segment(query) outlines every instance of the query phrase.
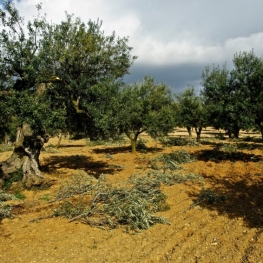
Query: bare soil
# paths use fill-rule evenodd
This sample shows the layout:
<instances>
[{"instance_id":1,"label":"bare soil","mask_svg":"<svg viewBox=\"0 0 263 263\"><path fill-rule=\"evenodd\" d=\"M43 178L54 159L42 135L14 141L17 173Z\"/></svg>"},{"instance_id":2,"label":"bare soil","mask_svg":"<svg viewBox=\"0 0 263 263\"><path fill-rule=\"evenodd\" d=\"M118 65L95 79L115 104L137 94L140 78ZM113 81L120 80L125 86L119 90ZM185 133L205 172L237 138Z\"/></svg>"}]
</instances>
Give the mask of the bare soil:
<instances>
[{"instance_id":1,"label":"bare soil","mask_svg":"<svg viewBox=\"0 0 263 263\"><path fill-rule=\"evenodd\" d=\"M0 263L27 262L80 262L172 262L195 263L236 262L241 263L250 262L258 263L263 261L263 187L262 183L263 175L263 147L261 143L239 141L237 142L252 146L238 151L234 158L229 158L229 155L215 156L209 159L209 153L220 143L237 143L229 140L221 141L215 138L215 131L209 129L203 132L203 136L211 137L204 140L202 145L164 147L158 142L143 135L143 139L147 140L146 145L150 148L146 151L131 155L129 144L109 146L86 146L85 140L73 140L63 139L61 146L58 151L41 153L40 159L45 175L52 184L48 189L20 190L27 197L22 201L7 201L14 205L13 214L13 219L5 218L0 223ZM162 185L162 190L168 197L167 201L170 206L170 210L158 214L168 219L172 225L159 224L140 232L127 232L124 227L109 231L93 227L76 221L69 223L68 219L60 217L50 218L30 222L34 219L51 215L53 210L58 206L58 202L51 203L46 199L55 197L60 184L78 170L83 170L97 177L104 173L109 182L125 181L132 174L149 170L149 160L163 153L168 153L182 148L196 157L196 161L182 165L187 171L201 175L204 179L204 186L191 182L169 186ZM213 194L227 196L226 201L210 203L205 202L194 205L202 189L210 189ZM0 153L0 161L7 159L12 152ZM186 136L184 130L177 130L174 136ZM58 137L50 140L46 146L51 143L56 144ZM257 134L242 134L246 136L260 136ZM75 159L71 156L82 156Z\"/></svg>"}]
</instances>

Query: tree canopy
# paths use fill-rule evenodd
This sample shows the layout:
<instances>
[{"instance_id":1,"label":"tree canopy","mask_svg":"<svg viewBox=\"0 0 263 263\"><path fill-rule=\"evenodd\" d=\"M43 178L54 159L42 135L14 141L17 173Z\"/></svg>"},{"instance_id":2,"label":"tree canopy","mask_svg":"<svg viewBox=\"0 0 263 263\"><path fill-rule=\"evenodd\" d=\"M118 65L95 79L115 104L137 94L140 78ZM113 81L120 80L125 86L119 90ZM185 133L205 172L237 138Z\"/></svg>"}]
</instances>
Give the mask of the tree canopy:
<instances>
[{"instance_id":1,"label":"tree canopy","mask_svg":"<svg viewBox=\"0 0 263 263\"><path fill-rule=\"evenodd\" d=\"M166 134L174 129L175 125L173 100L171 91L167 85L163 83L155 83L154 77L146 76L142 82L127 85L120 91L119 106L120 108L118 117L120 125L120 130L126 134L131 141L132 148L132 152L136 152L136 142L140 133L147 132L150 136L155 137Z\"/></svg>"},{"instance_id":2,"label":"tree canopy","mask_svg":"<svg viewBox=\"0 0 263 263\"><path fill-rule=\"evenodd\" d=\"M190 136L191 136L191 128L194 128L196 132L197 136L197 142L200 142L200 138L203 127L206 127L207 123L207 113L206 108L203 102L202 97L197 95L195 90L194 87L188 87L188 88L183 91L183 92L175 94L176 102L177 100L177 107L176 116L177 124L180 126L186 127L188 131Z\"/></svg>"},{"instance_id":3,"label":"tree canopy","mask_svg":"<svg viewBox=\"0 0 263 263\"><path fill-rule=\"evenodd\" d=\"M123 75L128 73L129 68L136 57L130 54L132 49L128 44L128 37L118 38L114 32L107 37L101 29L102 23L98 21L85 23L80 19L66 13L65 19L58 24L49 23L41 13L41 4L36 6L37 16L26 24L13 3L9 1L3 1L3 7L0 11L1 24L0 41L0 105L1 111L0 124L6 129L11 126L4 123L15 122L20 128L20 134L17 138L16 146L13 157L7 161L8 165L2 165L3 174L6 166L10 167L15 159L20 159L19 166L24 165L21 156L27 156L32 163L27 168L23 166L24 174L28 173L31 178L30 184L39 182L41 175L38 165L38 158L42 144L48 140L47 134L51 134L61 130L70 132L77 128L88 133L108 133L113 130L113 126L101 128L95 125L100 115L106 110L103 101L108 97L113 97L119 89ZM38 174L38 179L32 179L34 174Z\"/></svg>"},{"instance_id":4,"label":"tree canopy","mask_svg":"<svg viewBox=\"0 0 263 263\"><path fill-rule=\"evenodd\" d=\"M256 57L252 50L251 52L244 52L234 55L233 63L235 68L230 71L226 69L226 64L222 68L218 67L206 67L202 74L202 84L204 88L202 93L204 97L206 106L208 109L210 123L216 128L222 128L228 131L229 136L234 135L237 139L240 129L250 129L253 125L257 125L261 130L263 127L262 102L263 91L262 93L263 77L263 62L261 58Z\"/></svg>"}]
</instances>

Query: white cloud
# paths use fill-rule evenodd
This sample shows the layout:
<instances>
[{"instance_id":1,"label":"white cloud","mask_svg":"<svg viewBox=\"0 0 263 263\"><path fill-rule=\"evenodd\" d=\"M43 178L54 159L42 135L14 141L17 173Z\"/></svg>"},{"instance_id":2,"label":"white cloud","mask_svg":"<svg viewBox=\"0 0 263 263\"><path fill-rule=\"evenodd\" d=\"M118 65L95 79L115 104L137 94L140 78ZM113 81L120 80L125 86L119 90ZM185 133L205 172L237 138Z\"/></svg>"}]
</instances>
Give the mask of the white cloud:
<instances>
[{"instance_id":1,"label":"white cloud","mask_svg":"<svg viewBox=\"0 0 263 263\"><path fill-rule=\"evenodd\" d=\"M215 2L210 0L189 0L185 1L177 0L75 0L40 0L43 5L43 12L47 14L47 20L57 23L65 18L65 11L80 18L85 22L98 19L103 20L102 28L106 34L111 34L114 30L118 36L129 36L129 45L134 48L131 54L140 56L134 65L156 67L166 67L181 66L187 72L185 65L199 65L199 69L205 65L217 64L222 65L226 60L230 65L235 52L253 50L259 56L263 55L263 18L261 14L263 7L263 0L232 0ZM21 0L15 3L23 16L30 18L36 14L35 4L39 4L39 0ZM185 78L189 77L189 83L193 75L186 74ZM197 66L191 68L197 70Z\"/></svg>"}]
</instances>

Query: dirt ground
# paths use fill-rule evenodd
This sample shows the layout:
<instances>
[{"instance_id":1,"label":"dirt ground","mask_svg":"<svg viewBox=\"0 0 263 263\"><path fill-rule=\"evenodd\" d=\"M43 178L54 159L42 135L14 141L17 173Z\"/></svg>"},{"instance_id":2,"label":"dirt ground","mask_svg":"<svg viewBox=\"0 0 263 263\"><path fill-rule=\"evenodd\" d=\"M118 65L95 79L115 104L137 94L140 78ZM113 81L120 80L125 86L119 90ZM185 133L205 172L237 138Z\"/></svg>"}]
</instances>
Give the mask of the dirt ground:
<instances>
[{"instance_id":1,"label":"dirt ground","mask_svg":"<svg viewBox=\"0 0 263 263\"><path fill-rule=\"evenodd\" d=\"M152 140L145 135L143 137L149 150L132 155L128 144L119 146L115 145L87 146L85 140L71 140L63 139L61 146L58 151L48 152L42 152L40 159L46 177L55 183L49 188L42 190L25 190L21 192L27 197L21 201L8 201L15 205L13 212L14 219L4 218L0 224L0 263L22 262L26 263L41 262L92 262L165 262L200 263L233 262L243 263L250 262L258 263L263 262L263 187L262 183L263 175L263 147L261 143L238 141L246 145L252 145L240 151L235 159L223 158L207 158L209 152L220 143L229 143L228 139L224 141L215 139L215 131L207 129L202 135L206 137L201 145L164 147L158 142ZM30 220L50 215L57 204L45 200L55 196L61 182L79 170L83 170L97 177L104 173L109 182L124 181L132 174L148 170L149 160L162 153L167 153L180 149L184 149L195 157L196 161L182 165L187 171L201 175L204 179L204 186L191 182L169 186L162 185L162 190L168 197L167 201L170 206L170 210L158 214L168 219L172 225L158 224L141 232L127 233L123 227L109 231L93 227L76 221L69 223L68 219L60 217L44 219L30 222ZM227 196L226 200L221 202L193 204L202 189L210 189L214 194ZM0 162L8 158L12 152L0 153ZM186 136L184 130L177 130L174 136ZM58 138L53 138L47 144L56 144ZM246 136L260 136L257 134L242 134ZM75 159L71 156L83 156Z\"/></svg>"}]
</instances>

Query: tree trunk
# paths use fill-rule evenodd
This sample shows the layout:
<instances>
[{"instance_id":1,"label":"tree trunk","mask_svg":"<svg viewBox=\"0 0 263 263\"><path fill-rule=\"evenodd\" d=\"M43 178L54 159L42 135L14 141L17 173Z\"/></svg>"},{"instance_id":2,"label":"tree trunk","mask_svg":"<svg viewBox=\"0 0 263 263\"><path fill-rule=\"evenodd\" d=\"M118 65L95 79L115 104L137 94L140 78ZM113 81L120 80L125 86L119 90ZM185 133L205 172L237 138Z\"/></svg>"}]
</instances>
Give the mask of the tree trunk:
<instances>
[{"instance_id":1,"label":"tree trunk","mask_svg":"<svg viewBox=\"0 0 263 263\"><path fill-rule=\"evenodd\" d=\"M136 139L131 139L131 141L132 153L136 153Z\"/></svg>"},{"instance_id":2,"label":"tree trunk","mask_svg":"<svg viewBox=\"0 0 263 263\"><path fill-rule=\"evenodd\" d=\"M259 126L262 138L262 143L263 141L263 122L257 122L258 127Z\"/></svg>"},{"instance_id":3,"label":"tree trunk","mask_svg":"<svg viewBox=\"0 0 263 263\"><path fill-rule=\"evenodd\" d=\"M34 185L39 185L44 182L44 177L40 171L39 158L40 153L41 149L45 142L47 142L49 138L47 135L33 135L28 125L23 125L17 132L17 137L15 145L14 151L10 158L5 161L1 163L0 170L0 177L7 178L13 173L17 171L22 168L23 174L23 178L22 180L26 187L30 188Z\"/></svg>"},{"instance_id":4,"label":"tree trunk","mask_svg":"<svg viewBox=\"0 0 263 263\"><path fill-rule=\"evenodd\" d=\"M136 147L137 139L140 133L136 133L134 134L133 132L133 134L130 132L126 130L127 131L124 131L128 138L130 139L131 143L132 153L136 153Z\"/></svg>"},{"instance_id":5,"label":"tree trunk","mask_svg":"<svg viewBox=\"0 0 263 263\"><path fill-rule=\"evenodd\" d=\"M227 132L229 139L232 139L234 135L233 134L231 130L227 130Z\"/></svg>"},{"instance_id":6,"label":"tree trunk","mask_svg":"<svg viewBox=\"0 0 263 263\"><path fill-rule=\"evenodd\" d=\"M60 146L63 135L62 131L60 134L59 132L59 139L57 145L56 143L56 148L59 148Z\"/></svg>"},{"instance_id":7,"label":"tree trunk","mask_svg":"<svg viewBox=\"0 0 263 263\"><path fill-rule=\"evenodd\" d=\"M201 141L201 137L202 127L197 127L199 128L195 127L195 129L197 136L196 141L197 139L197 143L200 143Z\"/></svg>"},{"instance_id":8,"label":"tree trunk","mask_svg":"<svg viewBox=\"0 0 263 263\"><path fill-rule=\"evenodd\" d=\"M239 137L239 135L240 129L236 128L233 133L234 134L234 138L238 139Z\"/></svg>"},{"instance_id":9,"label":"tree trunk","mask_svg":"<svg viewBox=\"0 0 263 263\"><path fill-rule=\"evenodd\" d=\"M189 126L186 127L190 138L192 138L192 128Z\"/></svg>"}]
</instances>

